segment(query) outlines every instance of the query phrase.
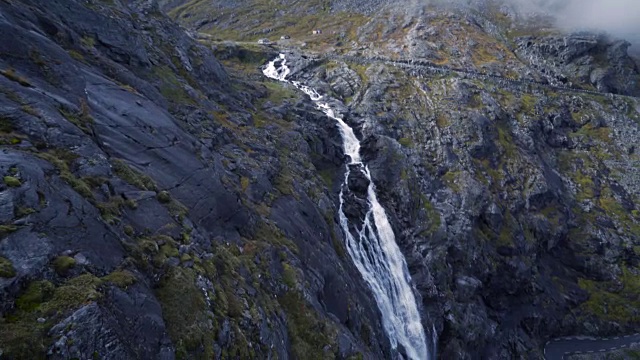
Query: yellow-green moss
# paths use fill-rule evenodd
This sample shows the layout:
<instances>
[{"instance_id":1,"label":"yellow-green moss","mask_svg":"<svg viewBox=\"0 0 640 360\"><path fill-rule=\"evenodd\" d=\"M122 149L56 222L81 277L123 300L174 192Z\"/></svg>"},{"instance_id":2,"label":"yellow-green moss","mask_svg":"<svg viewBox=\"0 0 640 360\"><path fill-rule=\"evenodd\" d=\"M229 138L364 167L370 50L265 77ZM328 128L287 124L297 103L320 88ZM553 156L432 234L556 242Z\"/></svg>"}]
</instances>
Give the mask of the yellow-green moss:
<instances>
[{"instance_id":1,"label":"yellow-green moss","mask_svg":"<svg viewBox=\"0 0 640 360\"><path fill-rule=\"evenodd\" d=\"M523 111L528 114L532 114L534 110L537 100L534 95L526 93L522 95L521 99Z\"/></svg>"},{"instance_id":2,"label":"yellow-green moss","mask_svg":"<svg viewBox=\"0 0 640 360\"><path fill-rule=\"evenodd\" d=\"M117 270L104 277L101 280L111 283L116 286L125 289L136 282L136 277L130 272L126 270Z\"/></svg>"},{"instance_id":3,"label":"yellow-green moss","mask_svg":"<svg viewBox=\"0 0 640 360\"><path fill-rule=\"evenodd\" d=\"M21 182L18 178L11 176L4 176L3 180L4 180L5 185L6 185L9 187L19 187L23 184Z\"/></svg>"},{"instance_id":4,"label":"yellow-green moss","mask_svg":"<svg viewBox=\"0 0 640 360\"><path fill-rule=\"evenodd\" d=\"M104 202L97 203L96 206L100 212L103 219L108 223L113 225L114 224L119 223L120 219L119 218L126 203L124 199L120 196L112 196L108 201Z\"/></svg>"},{"instance_id":5,"label":"yellow-green moss","mask_svg":"<svg viewBox=\"0 0 640 360\"><path fill-rule=\"evenodd\" d=\"M18 207L16 210L16 217L20 218L23 217L27 216L36 212L35 209L28 207Z\"/></svg>"},{"instance_id":6,"label":"yellow-green moss","mask_svg":"<svg viewBox=\"0 0 640 360\"><path fill-rule=\"evenodd\" d=\"M456 179L458 179L461 173L460 171L450 171L452 170L448 171L443 175L442 179L453 191L457 192L457 193L461 191L460 186L456 183Z\"/></svg>"},{"instance_id":7,"label":"yellow-green moss","mask_svg":"<svg viewBox=\"0 0 640 360\"><path fill-rule=\"evenodd\" d=\"M76 261L72 257L66 256L59 256L53 261L53 265L54 269L59 275L64 276L68 274L69 270L75 266L76 265Z\"/></svg>"},{"instance_id":8,"label":"yellow-green moss","mask_svg":"<svg viewBox=\"0 0 640 360\"><path fill-rule=\"evenodd\" d=\"M283 268L283 272L282 277L284 283L291 289L295 289L295 288L297 281L297 275L295 271L290 265L286 263L282 263Z\"/></svg>"}]
</instances>

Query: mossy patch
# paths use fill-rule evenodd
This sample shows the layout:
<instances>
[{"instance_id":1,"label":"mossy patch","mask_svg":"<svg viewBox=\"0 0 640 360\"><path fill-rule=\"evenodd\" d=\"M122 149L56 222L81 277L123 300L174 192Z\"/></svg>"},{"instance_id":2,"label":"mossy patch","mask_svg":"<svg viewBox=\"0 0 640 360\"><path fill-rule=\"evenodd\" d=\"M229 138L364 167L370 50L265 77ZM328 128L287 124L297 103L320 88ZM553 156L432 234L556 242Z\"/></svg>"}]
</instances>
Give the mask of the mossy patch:
<instances>
[{"instance_id":1,"label":"mossy patch","mask_svg":"<svg viewBox=\"0 0 640 360\"><path fill-rule=\"evenodd\" d=\"M125 289L129 286L134 284L136 281L136 277L130 272L126 270L117 270L101 278L104 281L110 283L120 288Z\"/></svg>"},{"instance_id":2,"label":"mossy patch","mask_svg":"<svg viewBox=\"0 0 640 360\"><path fill-rule=\"evenodd\" d=\"M330 345L334 343L335 331L324 322L318 319L314 311L310 309L301 294L295 291L290 291L279 298L279 302L287 315L287 327L290 340L292 344L291 348L292 354L295 358L302 359L318 360L322 359L333 358L333 354L324 352L325 346Z\"/></svg>"},{"instance_id":3,"label":"mossy patch","mask_svg":"<svg viewBox=\"0 0 640 360\"><path fill-rule=\"evenodd\" d=\"M136 187L142 190L151 191L156 191L157 189L155 182L149 177L136 170L131 167L124 161L119 159L112 160L113 171L123 180Z\"/></svg>"},{"instance_id":4,"label":"mossy patch","mask_svg":"<svg viewBox=\"0 0 640 360\"><path fill-rule=\"evenodd\" d=\"M32 214L36 212L35 209L28 207L18 207L15 212L17 218L21 218Z\"/></svg>"},{"instance_id":5,"label":"mossy patch","mask_svg":"<svg viewBox=\"0 0 640 360\"><path fill-rule=\"evenodd\" d=\"M196 103L194 101L185 90L183 85L173 70L167 66L161 66L153 68L154 78L159 79L160 80L159 89L160 93L169 101L176 104L183 104L192 105Z\"/></svg>"},{"instance_id":6,"label":"mossy patch","mask_svg":"<svg viewBox=\"0 0 640 360\"><path fill-rule=\"evenodd\" d=\"M75 176L71 170L71 167L73 163L79 156L67 150L59 149L55 149L50 151L36 153L35 155L51 163L59 172L60 178L67 183L79 194L90 201L94 201L94 196L90 186L82 179Z\"/></svg>"},{"instance_id":7,"label":"mossy patch","mask_svg":"<svg viewBox=\"0 0 640 360\"><path fill-rule=\"evenodd\" d=\"M71 311L85 304L98 300L101 296L98 288L101 283L100 279L90 274L83 274L64 283L57 287L49 281L36 281L29 284L16 300L16 310L0 319L0 341L5 357L13 359L45 359L46 351L52 340L48 336L48 331L51 326L62 319ZM38 322L37 318L45 318L45 323Z\"/></svg>"},{"instance_id":8,"label":"mossy patch","mask_svg":"<svg viewBox=\"0 0 640 360\"><path fill-rule=\"evenodd\" d=\"M52 265L54 269L58 275L65 276L69 273L70 269L71 269L76 265L76 261L72 257L66 256L59 256L54 260Z\"/></svg>"},{"instance_id":9,"label":"mossy patch","mask_svg":"<svg viewBox=\"0 0 640 360\"><path fill-rule=\"evenodd\" d=\"M16 272L11 261L5 258L0 256L0 278L10 278L15 276Z\"/></svg>"},{"instance_id":10,"label":"mossy patch","mask_svg":"<svg viewBox=\"0 0 640 360\"><path fill-rule=\"evenodd\" d=\"M176 347L176 354L178 358L187 358L189 353L196 352L200 353L203 358L213 358L213 341L215 334L209 324L211 320L207 312L207 303L201 290L195 285L196 275L192 269L172 268L162 280L156 294L162 306L163 316L167 324L168 332Z\"/></svg>"},{"instance_id":11,"label":"mossy patch","mask_svg":"<svg viewBox=\"0 0 640 360\"><path fill-rule=\"evenodd\" d=\"M297 98L298 94L286 84L279 82L266 82L263 83L267 90L267 96L266 100L270 101L276 104L279 104L288 99L293 99Z\"/></svg>"},{"instance_id":12,"label":"mossy patch","mask_svg":"<svg viewBox=\"0 0 640 360\"><path fill-rule=\"evenodd\" d=\"M401 137L398 141L401 145L408 148L413 147L413 142L410 138L404 137L402 139Z\"/></svg>"},{"instance_id":13,"label":"mossy patch","mask_svg":"<svg viewBox=\"0 0 640 360\"><path fill-rule=\"evenodd\" d=\"M172 201L170 193L166 191L160 191L157 195L156 197L159 202L165 204L166 204Z\"/></svg>"},{"instance_id":14,"label":"mossy patch","mask_svg":"<svg viewBox=\"0 0 640 360\"><path fill-rule=\"evenodd\" d=\"M21 181L17 178L12 176L4 176L3 180L5 185L9 187L13 187L16 188L21 186L22 185Z\"/></svg>"},{"instance_id":15,"label":"mossy patch","mask_svg":"<svg viewBox=\"0 0 640 360\"><path fill-rule=\"evenodd\" d=\"M0 238L1 238L11 233L16 231L18 228L17 226L13 225L0 225Z\"/></svg>"},{"instance_id":16,"label":"mossy patch","mask_svg":"<svg viewBox=\"0 0 640 360\"><path fill-rule=\"evenodd\" d=\"M580 305L580 309L586 314L590 314L602 320L615 322L619 324L631 324L640 322L640 276L630 269L624 268L619 279L622 286L608 282L599 282L587 279L579 279L578 283L580 287L589 293L589 299Z\"/></svg>"}]
</instances>

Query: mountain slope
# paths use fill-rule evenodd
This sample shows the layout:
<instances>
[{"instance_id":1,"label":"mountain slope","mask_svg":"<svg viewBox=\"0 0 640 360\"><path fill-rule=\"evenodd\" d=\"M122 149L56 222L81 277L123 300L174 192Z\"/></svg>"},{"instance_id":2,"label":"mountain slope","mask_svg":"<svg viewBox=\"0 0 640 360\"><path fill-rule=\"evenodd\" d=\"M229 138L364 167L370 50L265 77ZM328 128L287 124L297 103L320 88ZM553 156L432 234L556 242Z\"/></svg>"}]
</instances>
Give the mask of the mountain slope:
<instances>
[{"instance_id":1,"label":"mountain slope","mask_svg":"<svg viewBox=\"0 0 640 360\"><path fill-rule=\"evenodd\" d=\"M304 33L287 41L278 41L278 47L289 48L305 43L310 62L299 59L293 77L343 101L342 113L364 140L363 152L409 264L426 312L425 328L435 325L439 338L439 355L443 358L541 358L544 343L554 337L577 335L616 335L632 332L639 325L637 294L640 228L637 148L640 109L637 98L617 95L638 95L638 67L627 54L628 43L596 34L564 34L553 28L548 17L527 18L493 1L472 8L412 7L413 13L381 7L374 17L340 2L352 15L365 17L358 29L335 39L334 26L322 21L347 15L335 6L311 14L319 19L313 26L325 30L322 38ZM270 35L272 41L297 25L274 27L275 31L257 34L258 29L271 29L272 18L257 12L227 23L225 13L202 7L187 14L191 2L170 12L180 22L212 35L205 41L228 40L249 40ZM248 20L254 33L228 31L244 28ZM207 16L216 21L199 24L194 19Z\"/></svg>"},{"instance_id":2,"label":"mountain slope","mask_svg":"<svg viewBox=\"0 0 640 360\"><path fill-rule=\"evenodd\" d=\"M335 197L318 173L342 164L338 133L301 96L260 76L240 77L224 68L206 47L198 44L163 15L152 1L0 1L0 70L1 169L3 181L0 185L0 354L6 359L66 358L136 359L285 357L388 357L390 349L368 290L345 255L335 218Z\"/></svg>"}]
</instances>

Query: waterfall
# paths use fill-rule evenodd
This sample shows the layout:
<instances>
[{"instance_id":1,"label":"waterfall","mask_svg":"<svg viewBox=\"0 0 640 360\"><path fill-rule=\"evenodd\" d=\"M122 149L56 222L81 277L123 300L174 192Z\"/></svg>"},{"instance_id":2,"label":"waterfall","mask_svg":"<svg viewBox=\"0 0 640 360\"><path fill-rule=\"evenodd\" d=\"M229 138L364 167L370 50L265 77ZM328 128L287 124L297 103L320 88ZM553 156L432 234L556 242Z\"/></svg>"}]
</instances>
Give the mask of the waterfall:
<instances>
[{"instance_id":1,"label":"waterfall","mask_svg":"<svg viewBox=\"0 0 640 360\"><path fill-rule=\"evenodd\" d=\"M336 122L342 136L344 151L350 160L346 167L346 172L339 196L340 203L339 214L340 223L345 237L346 248L358 270L371 289L382 315L383 326L394 349L402 348L409 359L418 360L431 359L431 355L411 284L411 280L405 259L396 243L394 234L384 209L379 203L369 169L360 158L360 142L351 127L343 121L317 91L296 81L286 80L290 72L285 54L280 54L276 59L268 63L263 72L265 76L280 81L290 83L308 95L315 104L326 116ZM345 194L349 192L348 181L353 171L357 171L368 180L367 197L367 211L360 224L351 224L344 211ZM353 233L350 228L355 229Z\"/></svg>"}]
</instances>

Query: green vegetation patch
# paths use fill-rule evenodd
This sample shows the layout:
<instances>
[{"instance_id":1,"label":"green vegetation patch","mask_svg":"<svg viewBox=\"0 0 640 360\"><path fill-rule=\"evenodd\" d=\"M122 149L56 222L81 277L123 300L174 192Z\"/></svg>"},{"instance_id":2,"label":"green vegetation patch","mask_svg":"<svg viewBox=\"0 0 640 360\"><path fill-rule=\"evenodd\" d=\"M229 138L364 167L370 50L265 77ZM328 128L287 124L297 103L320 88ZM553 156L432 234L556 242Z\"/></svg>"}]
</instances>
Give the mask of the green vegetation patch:
<instances>
[{"instance_id":1,"label":"green vegetation patch","mask_svg":"<svg viewBox=\"0 0 640 360\"><path fill-rule=\"evenodd\" d=\"M104 202L97 203L96 206L100 212L102 217L107 223L112 225L120 222L120 218L119 218L122 214L122 210L128 203L120 196L112 196L108 201ZM129 206L134 203L129 203L128 207Z\"/></svg>"},{"instance_id":2,"label":"green vegetation patch","mask_svg":"<svg viewBox=\"0 0 640 360\"><path fill-rule=\"evenodd\" d=\"M21 218L27 216L36 212L36 210L32 208L28 207L18 207L15 212L17 218Z\"/></svg>"},{"instance_id":3,"label":"green vegetation patch","mask_svg":"<svg viewBox=\"0 0 640 360\"><path fill-rule=\"evenodd\" d=\"M10 278L15 276L16 272L11 261L1 256L0 257L0 278Z\"/></svg>"},{"instance_id":4,"label":"green vegetation patch","mask_svg":"<svg viewBox=\"0 0 640 360\"><path fill-rule=\"evenodd\" d=\"M270 101L274 103L279 104L288 99L294 99L298 97L298 94L291 88L286 84L279 82L268 81L263 83L267 90L268 95L266 100Z\"/></svg>"},{"instance_id":5,"label":"green vegetation patch","mask_svg":"<svg viewBox=\"0 0 640 360\"><path fill-rule=\"evenodd\" d=\"M160 191L157 195L157 200L161 203L165 204L170 203L172 199L170 193L167 191Z\"/></svg>"},{"instance_id":6,"label":"green vegetation patch","mask_svg":"<svg viewBox=\"0 0 640 360\"><path fill-rule=\"evenodd\" d=\"M76 265L76 261L72 257L66 256L59 256L53 261L53 265L54 269L58 275L65 276L69 273L70 269L71 269Z\"/></svg>"},{"instance_id":7,"label":"green vegetation patch","mask_svg":"<svg viewBox=\"0 0 640 360\"><path fill-rule=\"evenodd\" d=\"M83 99L80 103L80 107L79 111L70 111L66 109L62 108L59 109L60 114L67 120L75 125L79 128L84 132L88 134L92 134L92 127L94 123L94 119L90 114L90 110L87 102Z\"/></svg>"},{"instance_id":8,"label":"green vegetation patch","mask_svg":"<svg viewBox=\"0 0 640 360\"><path fill-rule=\"evenodd\" d=\"M173 70L167 66L153 67L153 72L156 78L160 79L159 90L162 95L168 100L176 104L180 104L195 105L194 101L185 90L183 85Z\"/></svg>"},{"instance_id":9,"label":"green vegetation patch","mask_svg":"<svg viewBox=\"0 0 640 360\"><path fill-rule=\"evenodd\" d=\"M102 281L91 274L85 274L71 279L57 287L48 281L37 281L30 283L17 299L15 311L0 319L0 342L6 358L25 359L45 359L46 351L52 340L48 336L48 330L56 323L61 320L71 311L85 304L98 300L101 296L98 287ZM38 322L37 318L43 318L46 322Z\"/></svg>"},{"instance_id":10,"label":"green vegetation patch","mask_svg":"<svg viewBox=\"0 0 640 360\"><path fill-rule=\"evenodd\" d=\"M77 309L83 306L99 300L103 295L103 287L108 283L124 288L135 282L135 276L126 270L117 270L101 279L88 273L69 279L57 286L48 281L33 281L20 293L16 300L16 307L11 313L7 313L0 317L0 343L5 356L9 359L46 359L46 352L53 339L48 336L49 329ZM69 259L61 259L61 263L66 266L70 263ZM38 321L41 317L45 321ZM0 265L3 258L0 257Z\"/></svg>"},{"instance_id":11,"label":"green vegetation patch","mask_svg":"<svg viewBox=\"0 0 640 360\"><path fill-rule=\"evenodd\" d=\"M195 285L196 275L192 269L176 268L171 268L158 287L156 294L162 306L163 316L167 324L167 329L172 340L176 347L176 354L178 358L188 358L188 354L195 351L199 351L203 358L214 358L213 341L216 335L211 327L209 326L211 319L207 312L207 303L201 290Z\"/></svg>"},{"instance_id":12,"label":"green vegetation patch","mask_svg":"<svg viewBox=\"0 0 640 360\"><path fill-rule=\"evenodd\" d=\"M406 137L402 137L404 138L400 138L398 141L401 145L408 148L413 147L413 142L410 138Z\"/></svg>"},{"instance_id":13,"label":"green vegetation patch","mask_svg":"<svg viewBox=\"0 0 640 360\"><path fill-rule=\"evenodd\" d=\"M16 231L18 228L17 226L13 225L0 225L0 238L1 238L11 233Z\"/></svg>"},{"instance_id":14,"label":"green vegetation patch","mask_svg":"<svg viewBox=\"0 0 640 360\"><path fill-rule=\"evenodd\" d=\"M640 322L640 276L630 269L624 267L620 279L621 287L611 282L601 282L585 279L579 279L578 283L580 287L589 293L589 299L580 305L580 309L586 314L594 315L601 320L615 322L619 324L630 324Z\"/></svg>"},{"instance_id":15,"label":"green vegetation patch","mask_svg":"<svg viewBox=\"0 0 640 360\"><path fill-rule=\"evenodd\" d=\"M294 358L303 359L317 360L331 358L333 354L329 354L324 351L325 346L333 344L336 332L326 323L318 319L314 310L309 308L306 302L301 294L295 291L289 291L283 296L279 297L279 302L283 309L287 315L287 326L290 339L292 344L291 349Z\"/></svg>"},{"instance_id":16,"label":"green vegetation patch","mask_svg":"<svg viewBox=\"0 0 640 360\"><path fill-rule=\"evenodd\" d=\"M108 282L120 288L125 289L129 286L134 284L137 280L135 276L130 272L126 270L117 270L101 278L103 281Z\"/></svg>"},{"instance_id":17,"label":"green vegetation patch","mask_svg":"<svg viewBox=\"0 0 640 360\"><path fill-rule=\"evenodd\" d=\"M19 187L23 184L21 182L18 178L11 176L4 176L3 180L4 180L5 185L6 185L9 187L15 187L13 188Z\"/></svg>"},{"instance_id":18,"label":"green vegetation patch","mask_svg":"<svg viewBox=\"0 0 640 360\"><path fill-rule=\"evenodd\" d=\"M124 160L117 159L112 161L113 170L120 178L132 185L142 190L152 191L156 191L157 189L155 182L149 177L134 169L127 164Z\"/></svg>"},{"instance_id":19,"label":"green vegetation patch","mask_svg":"<svg viewBox=\"0 0 640 360\"><path fill-rule=\"evenodd\" d=\"M67 150L59 149L55 149L50 151L36 153L35 155L51 163L60 173L59 175L61 179L68 183L75 191L85 198L91 201L94 201L94 196L90 186L84 179L77 178L70 170L73 163L79 156Z\"/></svg>"}]
</instances>

